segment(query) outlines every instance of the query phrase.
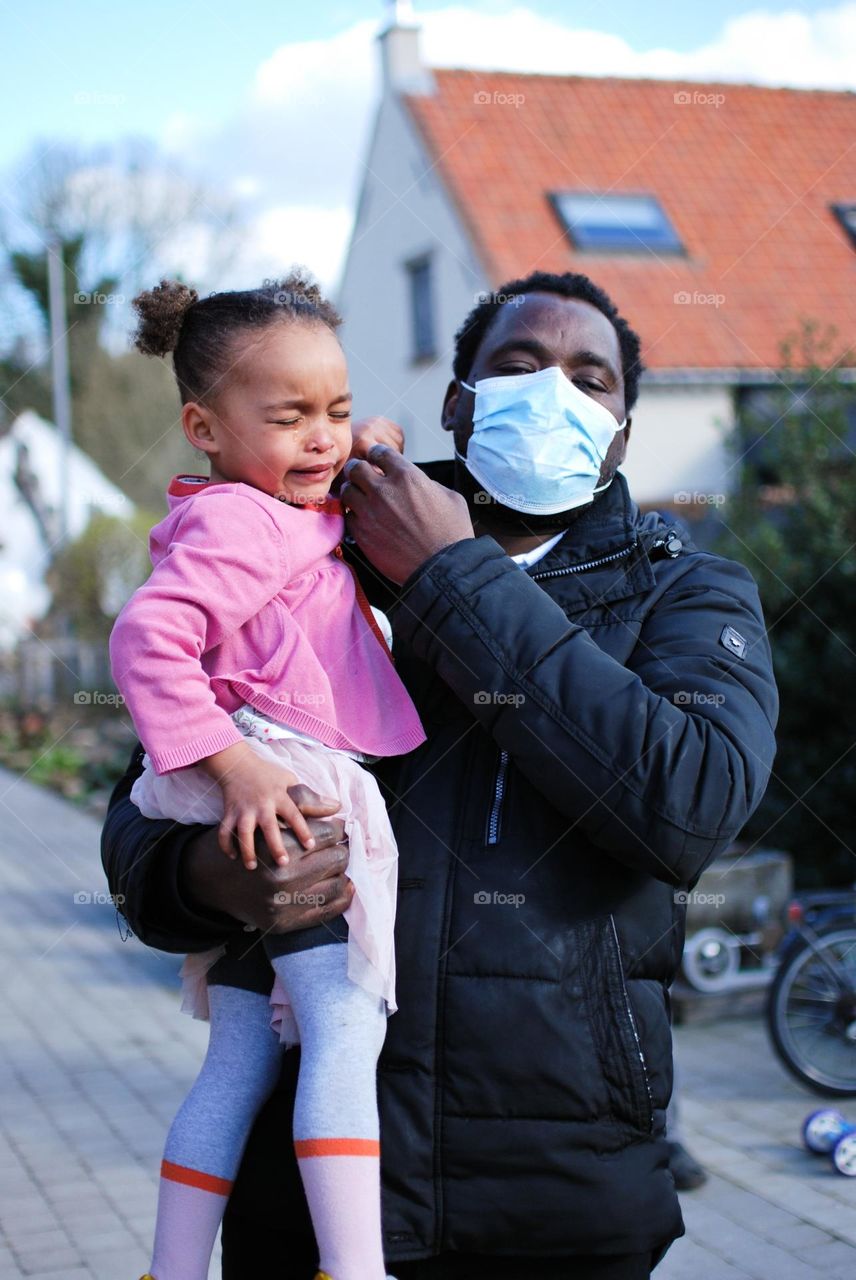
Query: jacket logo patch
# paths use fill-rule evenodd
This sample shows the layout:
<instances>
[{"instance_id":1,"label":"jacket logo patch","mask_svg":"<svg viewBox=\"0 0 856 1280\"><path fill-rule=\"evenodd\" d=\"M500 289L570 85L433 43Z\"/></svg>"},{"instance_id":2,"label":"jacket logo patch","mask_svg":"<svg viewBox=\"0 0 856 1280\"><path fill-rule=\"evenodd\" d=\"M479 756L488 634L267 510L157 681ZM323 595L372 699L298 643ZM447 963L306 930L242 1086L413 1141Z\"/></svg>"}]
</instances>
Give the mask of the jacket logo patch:
<instances>
[{"instance_id":1,"label":"jacket logo patch","mask_svg":"<svg viewBox=\"0 0 856 1280\"><path fill-rule=\"evenodd\" d=\"M726 625L723 629L720 636L720 643L725 647L728 652L741 659L745 659L747 644L746 639L730 625Z\"/></svg>"}]
</instances>

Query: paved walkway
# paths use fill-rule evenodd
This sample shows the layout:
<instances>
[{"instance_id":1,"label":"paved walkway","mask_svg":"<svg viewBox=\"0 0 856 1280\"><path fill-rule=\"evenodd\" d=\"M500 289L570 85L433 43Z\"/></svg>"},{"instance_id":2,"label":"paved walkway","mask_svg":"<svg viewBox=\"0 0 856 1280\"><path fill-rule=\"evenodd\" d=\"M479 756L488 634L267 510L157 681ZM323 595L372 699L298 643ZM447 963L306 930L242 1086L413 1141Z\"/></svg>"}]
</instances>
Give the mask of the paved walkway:
<instances>
[{"instance_id":1,"label":"paved walkway","mask_svg":"<svg viewBox=\"0 0 856 1280\"><path fill-rule=\"evenodd\" d=\"M146 1266L155 1205L157 1167L166 1127L202 1059L206 1028L177 1013L176 958L149 952L137 942L120 943L112 907L97 900L105 891L98 854L98 825L65 802L0 769L0 943L4 976L0 1008L0 1280L136 1280ZM658 1280L851 1280L856 1274L856 1181L835 1176L827 1162L803 1155L798 1140L800 1120L817 1102L787 1078L771 1057L761 1028L754 1022L738 1021L679 1029L676 1038L685 1078L684 1117L690 1145L713 1172L709 1185L683 1199L688 1231L656 1272Z\"/></svg>"}]
</instances>

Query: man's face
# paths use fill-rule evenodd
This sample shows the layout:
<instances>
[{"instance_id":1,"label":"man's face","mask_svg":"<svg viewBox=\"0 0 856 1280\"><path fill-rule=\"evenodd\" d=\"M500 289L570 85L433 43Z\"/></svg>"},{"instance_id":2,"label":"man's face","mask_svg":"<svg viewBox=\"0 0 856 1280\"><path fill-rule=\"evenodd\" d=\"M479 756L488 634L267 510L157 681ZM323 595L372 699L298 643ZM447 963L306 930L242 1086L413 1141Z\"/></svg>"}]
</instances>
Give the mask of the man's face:
<instances>
[{"instance_id":1,"label":"man's face","mask_svg":"<svg viewBox=\"0 0 856 1280\"><path fill-rule=\"evenodd\" d=\"M478 379L533 373L548 367L558 367L579 389L606 407L619 423L625 419L624 385L619 340L612 323L592 304L549 293L534 292L504 303L482 341L467 380L473 386ZM456 451L465 458L473 426L474 394L454 381L447 391L443 419L444 428L453 432ZM624 458L630 426L629 421L624 430L615 434L601 469L599 484L607 483Z\"/></svg>"}]
</instances>

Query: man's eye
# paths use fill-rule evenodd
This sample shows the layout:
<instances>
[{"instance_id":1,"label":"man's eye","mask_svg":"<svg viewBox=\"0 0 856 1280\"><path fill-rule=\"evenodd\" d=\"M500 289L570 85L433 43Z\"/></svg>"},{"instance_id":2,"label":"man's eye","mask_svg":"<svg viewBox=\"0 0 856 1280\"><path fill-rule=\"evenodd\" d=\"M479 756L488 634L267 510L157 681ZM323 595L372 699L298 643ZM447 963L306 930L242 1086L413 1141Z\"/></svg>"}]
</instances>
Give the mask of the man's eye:
<instances>
[{"instance_id":1,"label":"man's eye","mask_svg":"<svg viewBox=\"0 0 856 1280\"><path fill-rule=\"evenodd\" d=\"M338 412L331 412L329 416L333 419L339 421L346 421L350 419L352 415L350 410L346 411Z\"/></svg>"},{"instance_id":2,"label":"man's eye","mask_svg":"<svg viewBox=\"0 0 856 1280\"><path fill-rule=\"evenodd\" d=\"M575 384L595 393L606 393L606 388L594 381L583 379L575 379Z\"/></svg>"},{"instance_id":3,"label":"man's eye","mask_svg":"<svg viewBox=\"0 0 856 1280\"><path fill-rule=\"evenodd\" d=\"M279 425L289 427L296 425L300 420L299 416L295 418L288 420L273 420L275 425Z\"/></svg>"}]
</instances>

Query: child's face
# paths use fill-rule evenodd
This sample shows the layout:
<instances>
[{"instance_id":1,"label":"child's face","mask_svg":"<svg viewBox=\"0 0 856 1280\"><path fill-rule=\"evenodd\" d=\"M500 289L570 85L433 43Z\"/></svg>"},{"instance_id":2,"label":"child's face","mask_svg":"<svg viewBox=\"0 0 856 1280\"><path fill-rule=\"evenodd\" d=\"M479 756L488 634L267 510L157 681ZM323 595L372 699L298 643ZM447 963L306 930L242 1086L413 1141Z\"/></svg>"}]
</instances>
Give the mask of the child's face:
<instances>
[{"instance_id":1,"label":"child's face","mask_svg":"<svg viewBox=\"0 0 856 1280\"><path fill-rule=\"evenodd\" d=\"M212 481L244 482L296 505L322 501L351 451L351 398L346 361L335 335L323 324L282 323L264 330L258 338L242 339L235 347L232 365L210 406L184 406L184 428L190 442L209 454Z\"/></svg>"}]
</instances>

